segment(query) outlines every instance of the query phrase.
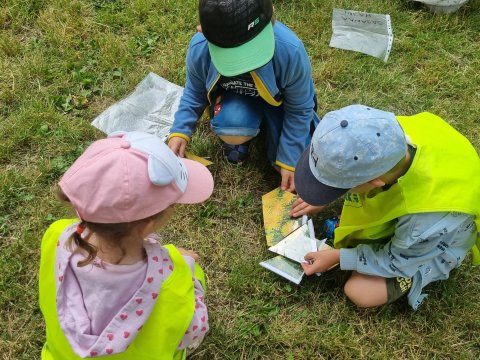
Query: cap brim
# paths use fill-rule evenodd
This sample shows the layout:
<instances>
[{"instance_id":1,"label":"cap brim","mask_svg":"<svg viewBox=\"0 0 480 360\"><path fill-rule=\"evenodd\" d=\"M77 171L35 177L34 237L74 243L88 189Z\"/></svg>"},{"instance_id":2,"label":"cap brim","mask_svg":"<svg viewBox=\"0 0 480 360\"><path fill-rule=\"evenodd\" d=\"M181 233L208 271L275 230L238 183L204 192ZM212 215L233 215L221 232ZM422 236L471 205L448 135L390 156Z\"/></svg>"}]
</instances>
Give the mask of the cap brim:
<instances>
[{"instance_id":1,"label":"cap brim","mask_svg":"<svg viewBox=\"0 0 480 360\"><path fill-rule=\"evenodd\" d=\"M317 180L310 169L309 158L310 147L308 147L302 155L295 169L295 175L294 179L296 192L300 198L310 205L317 206L326 205L337 199L351 189L337 188L325 185Z\"/></svg>"},{"instance_id":2,"label":"cap brim","mask_svg":"<svg viewBox=\"0 0 480 360\"><path fill-rule=\"evenodd\" d=\"M246 43L236 47L230 48L225 48L219 47L209 42L208 45L213 64L219 73L225 76L236 76L253 70L261 67L270 61L274 55L275 45L275 40L273 30L273 26L270 21L261 32L255 37Z\"/></svg>"},{"instance_id":3,"label":"cap brim","mask_svg":"<svg viewBox=\"0 0 480 360\"><path fill-rule=\"evenodd\" d=\"M214 186L214 181L211 173L206 167L198 162L186 159L181 159L188 171L188 181L186 189L182 196L174 202L184 204L193 204L202 202L208 199L212 194Z\"/></svg>"}]
</instances>

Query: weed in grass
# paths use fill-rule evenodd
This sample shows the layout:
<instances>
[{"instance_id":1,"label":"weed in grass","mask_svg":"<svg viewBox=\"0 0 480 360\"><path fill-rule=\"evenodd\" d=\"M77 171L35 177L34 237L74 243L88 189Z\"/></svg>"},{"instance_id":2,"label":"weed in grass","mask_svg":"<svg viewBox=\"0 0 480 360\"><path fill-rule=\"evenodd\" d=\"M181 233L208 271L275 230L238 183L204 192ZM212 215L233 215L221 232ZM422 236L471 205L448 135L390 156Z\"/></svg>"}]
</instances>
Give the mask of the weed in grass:
<instances>
[{"instance_id":1,"label":"weed in grass","mask_svg":"<svg viewBox=\"0 0 480 360\"><path fill-rule=\"evenodd\" d=\"M140 54L144 56L148 56L152 54L155 50L157 42L161 36L157 33L153 32L146 34L142 36L135 37L134 42L137 49L140 53Z\"/></svg>"},{"instance_id":2,"label":"weed in grass","mask_svg":"<svg viewBox=\"0 0 480 360\"><path fill-rule=\"evenodd\" d=\"M42 179L47 183L52 180L55 180L59 178L83 152L87 146L87 144L79 144L73 149L63 154L52 159L48 167L42 168Z\"/></svg>"}]
</instances>

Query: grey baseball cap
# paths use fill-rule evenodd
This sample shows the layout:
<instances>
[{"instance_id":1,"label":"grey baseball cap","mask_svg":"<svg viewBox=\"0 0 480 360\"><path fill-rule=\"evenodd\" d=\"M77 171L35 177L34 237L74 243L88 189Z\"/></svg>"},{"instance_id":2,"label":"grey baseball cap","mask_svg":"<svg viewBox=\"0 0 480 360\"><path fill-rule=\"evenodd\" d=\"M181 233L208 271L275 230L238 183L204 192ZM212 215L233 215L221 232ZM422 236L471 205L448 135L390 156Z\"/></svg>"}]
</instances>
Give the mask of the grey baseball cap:
<instances>
[{"instance_id":1,"label":"grey baseball cap","mask_svg":"<svg viewBox=\"0 0 480 360\"><path fill-rule=\"evenodd\" d=\"M302 155L296 167L295 174L295 185L298 195L306 202L311 205L325 205L333 201L351 189L383 175L390 170L405 156L407 149L407 141L404 132L393 113L388 112L361 105L351 105L326 114L317 127L312 137L311 144Z\"/></svg>"}]
</instances>

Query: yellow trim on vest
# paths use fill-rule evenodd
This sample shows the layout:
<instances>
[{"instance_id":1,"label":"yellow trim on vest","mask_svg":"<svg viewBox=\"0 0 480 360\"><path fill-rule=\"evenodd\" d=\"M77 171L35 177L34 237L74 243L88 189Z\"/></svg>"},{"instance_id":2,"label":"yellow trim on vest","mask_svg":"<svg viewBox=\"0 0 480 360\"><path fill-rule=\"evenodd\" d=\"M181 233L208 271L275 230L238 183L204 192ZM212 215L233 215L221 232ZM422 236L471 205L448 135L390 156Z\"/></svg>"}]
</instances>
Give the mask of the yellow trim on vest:
<instances>
[{"instance_id":1,"label":"yellow trim on vest","mask_svg":"<svg viewBox=\"0 0 480 360\"><path fill-rule=\"evenodd\" d=\"M194 275L197 280L199 280L199 281L203 288L204 292L206 292L207 288L206 282L206 278L203 270L199 265L197 262L195 262L194 267Z\"/></svg>"},{"instance_id":2,"label":"yellow trim on vest","mask_svg":"<svg viewBox=\"0 0 480 360\"><path fill-rule=\"evenodd\" d=\"M122 353L97 357L112 360L158 360L185 359L186 350L176 350L188 327L194 314L195 298L191 270L177 249L172 244L164 247L168 250L173 263L174 269L170 276L163 282L155 305L151 314L126 351ZM46 232L42 240L39 279L39 298L40 308L46 321L46 342L42 350L42 360L76 360L81 359L72 350L59 324L56 308L56 290L54 270L55 266L55 258L58 240L62 232L70 225L78 221L78 219L70 219L66 220L60 220L52 224Z\"/></svg>"},{"instance_id":3,"label":"yellow trim on vest","mask_svg":"<svg viewBox=\"0 0 480 360\"><path fill-rule=\"evenodd\" d=\"M398 217L408 214L439 211L456 211L476 216L477 231L480 231L480 194L477 175L480 174L480 160L474 148L467 139L439 117L429 113L422 113L408 117L397 117L399 123L417 147L416 153L408 172L387 190L374 194L347 194L342 212L340 226L334 231L335 239L334 243L336 248L355 246L360 243L376 241L390 238L393 234ZM474 264L480 264L480 236L473 251ZM443 151L447 145L452 151Z\"/></svg>"},{"instance_id":4,"label":"yellow trim on vest","mask_svg":"<svg viewBox=\"0 0 480 360\"><path fill-rule=\"evenodd\" d=\"M295 168L287 165L277 160L275 162L276 165L280 166L280 167L293 172L295 171Z\"/></svg>"},{"instance_id":5,"label":"yellow trim on vest","mask_svg":"<svg viewBox=\"0 0 480 360\"><path fill-rule=\"evenodd\" d=\"M279 106L284 102L282 101L278 101L274 99L259 76L257 75L255 71L251 71L250 73L254 82L255 86L259 92L259 96L263 99L269 104L273 106Z\"/></svg>"},{"instance_id":6,"label":"yellow trim on vest","mask_svg":"<svg viewBox=\"0 0 480 360\"><path fill-rule=\"evenodd\" d=\"M179 137L186 140L188 142L190 142L190 137L184 134L180 133L173 133L168 136L168 140L169 140L174 137Z\"/></svg>"}]
</instances>

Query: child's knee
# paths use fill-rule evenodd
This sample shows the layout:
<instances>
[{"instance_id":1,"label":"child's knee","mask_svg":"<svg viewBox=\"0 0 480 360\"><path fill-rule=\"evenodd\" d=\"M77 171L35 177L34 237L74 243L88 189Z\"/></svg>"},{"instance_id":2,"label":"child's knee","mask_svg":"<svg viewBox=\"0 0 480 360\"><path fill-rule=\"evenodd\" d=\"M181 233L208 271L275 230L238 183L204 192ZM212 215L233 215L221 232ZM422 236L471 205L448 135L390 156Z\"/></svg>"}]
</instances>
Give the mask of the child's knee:
<instances>
[{"instance_id":1,"label":"child's knee","mask_svg":"<svg viewBox=\"0 0 480 360\"><path fill-rule=\"evenodd\" d=\"M229 144L234 145L238 145L243 144L252 139L254 137L252 136L243 136L223 135L219 135L220 139L226 143Z\"/></svg>"},{"instance_id":2,"label":"child's knee","mask_svg":"<svg viewBox=\"0 0 480 360\"><path fill-rule=\"evenodd\" d=\"M348 299L354 303L357 307L362 308L368 308L377 307L386 304L387 300L386 289L383 289L382 282L376 280L371 283L361 278L356 277L352 277L344 284L344 292Z\"/></svg>"},{"instance_id":3,"label":"child's knee","mask_svg":"<svg viewBox=\"0 0 480 360\"><path fill-rule=\"evenodd\" d=\"M347 298L352 302L358 307L362 308L366 308L369 307L365 300L361 290L356 282L350 279L345 283L344 288L344 292Z\"/></svg>"}]
</instances>

